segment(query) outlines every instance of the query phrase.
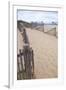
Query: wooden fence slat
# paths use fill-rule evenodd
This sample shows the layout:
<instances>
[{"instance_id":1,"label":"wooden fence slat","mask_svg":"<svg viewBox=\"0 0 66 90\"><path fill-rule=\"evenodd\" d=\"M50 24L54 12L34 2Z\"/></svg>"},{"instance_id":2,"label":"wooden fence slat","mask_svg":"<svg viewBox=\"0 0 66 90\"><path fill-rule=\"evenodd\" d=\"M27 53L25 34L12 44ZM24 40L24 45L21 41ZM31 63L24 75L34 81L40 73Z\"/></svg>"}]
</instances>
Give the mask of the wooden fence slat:
<instances>
[{"instance_id":1,"label":"wooden fence slat","mask_svg":"<svg viewBox=\"0 0 66 90\"><path fill-rule=\"evenodd\" d=\"M32 78L31 75L32 77L31 66L31 53L29 49L28 58L29 60L28 65L29 69L28 70L28 78L31 79Z\"/></svg>"},{"instance_id":2,"label":"wooden fence slat","mask_svg":"<svg viewBox=\"0 0 66 90\"><path fill-rule=\"evenodd\" d=\"M31 57L32 69L32 74L34 74L34 54L32 48L31 49Z\"/></svg>"},{"instance_id":3,"label":"wooden fence slat","mask_svg":"<svg viewBox=\"0 0 66 90\"><path fill-rule=\"evenodd\" d=\"M22 59L21 50L19 50L20 54L20 56L21 66L22 76L21 74L22 78L24 78L24 72L23 67L23 63Z\"/></svg>"},{"instance_id":4,"label":"wooden fence slat","mask_svg":"<svg viewBox=\"0 0 66 90\"><path fill-rule=\"evenodd\" d=\"M19 58L17 56L17 58L18 70L20 72L20 67L19 62ZM21 77L21 74L19 73L17 76L17 77L20 81Z\"/></svg>"}]
</instances>

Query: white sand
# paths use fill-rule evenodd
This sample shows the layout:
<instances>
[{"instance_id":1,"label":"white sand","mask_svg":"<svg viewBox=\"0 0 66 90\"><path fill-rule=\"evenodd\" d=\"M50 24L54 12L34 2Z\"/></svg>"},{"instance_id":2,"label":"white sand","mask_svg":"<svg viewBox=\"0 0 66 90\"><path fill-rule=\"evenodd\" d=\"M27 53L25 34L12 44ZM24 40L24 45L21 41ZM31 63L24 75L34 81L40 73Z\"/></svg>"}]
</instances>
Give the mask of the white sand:
<instances>
[{"instance_id":1,"label":"white sand","mask_svg":"<svg viewBox=\"0 0 66 90\"><path fill-rule=\"evenodd\" d=\"M34 57L35 71L35 75L37 79L42 78L52 78L57 77L57 72L58 66L57 65L58 59L58 55L57 57L58 51L57 52L58 48L58 41L56 37L49 35L46 34L42 32L35 30L27 29L27 33L30 43L30 44L34 51Z\"/></svg>"},{"instance_id":2,"label":"white sand","mask_svg":"<svg viewBox=\"0 0 66 90\"><path fill-rule=\"evenodd\" d=\"M34 51L34 60L35 68L34 72L35 70L35 75L37 79L42 78L53 78L57 77L57 73L58 65L57 67L58 62L57 64L58 60L58 55L57 57L58 51L57 52L58 48L58 42L57 38L51 35L46 34L37 30L32 30L27 28L26 30L27 32L28 37L30 44L31 48L32 47ZM23 42L22 37L19 31L18 32L18 50L23 48Z\"/></svg>"}]
</instances>

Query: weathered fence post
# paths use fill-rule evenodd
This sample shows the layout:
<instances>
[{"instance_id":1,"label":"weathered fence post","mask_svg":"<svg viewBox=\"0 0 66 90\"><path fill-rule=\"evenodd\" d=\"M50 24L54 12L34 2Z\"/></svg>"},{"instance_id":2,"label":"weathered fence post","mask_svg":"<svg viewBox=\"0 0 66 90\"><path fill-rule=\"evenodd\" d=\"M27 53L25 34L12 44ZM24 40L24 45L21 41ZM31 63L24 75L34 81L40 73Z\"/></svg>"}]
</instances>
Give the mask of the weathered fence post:
<instances>
[{"instance_id":1,"label":"weathered fence post","mask_svg":"<svg viewBox=\"0 0 66 90\"><path fill-rule=\"evenodd\" d=\"M17 74L17 79L20 80L21 78L20 67L20 62L19 64L20 57L19 59L20 56L18 54L17 59L17 71L18 69Z\"/></svg>"},{"instance_id":2,"label":"weathered fence post","mask_svg":"<svg viewBox=\"0 0 66 90\"><path fill-rule=\"evenodd\" d=\"M32 74L34 74L34 54L32 48L31 49L31 54L32 60L31 58L32 62L32 65L33 69Z\"/></svg>"},{"instance_id":3,"label":"weathered fence post","mask_svg":"<svg viewBox=\"0 0 66 90\"><path fill-rule=\"evenodd\" d=\"M31 54L30 50L29 45L26 46L25 44L23 52L24 53L24 57L25 67L26 75L26 79L31 79L31 57L30 59L31 55L29 54Z\"/></svg>"},{"instance_id":4,"label":"weathered fence post","mask_svg":"<svg viewBox=\"0 0 66 90\"><path fill-rule=\"evenodd\" d=\"M19 50L19 54L17 56L17 65L18 73L17 77L19 80L24 79L24 75L23 62L23 58L22 60L23 54L21 50Z\"/></svg>"},{"instance_id":5,"label":"weathered fence post","mask_svg":"<svg viewBox=\"0 0 66 90\"><path fill-rule=\"evenodd\" d=\"M21 49L19 50L20 54L21 66L22 77L24 80L24 67L23 69L24 65L23 67L23 61L22 56L23 58L23 53L21 51Z\"/></svg>"}]
</instances>

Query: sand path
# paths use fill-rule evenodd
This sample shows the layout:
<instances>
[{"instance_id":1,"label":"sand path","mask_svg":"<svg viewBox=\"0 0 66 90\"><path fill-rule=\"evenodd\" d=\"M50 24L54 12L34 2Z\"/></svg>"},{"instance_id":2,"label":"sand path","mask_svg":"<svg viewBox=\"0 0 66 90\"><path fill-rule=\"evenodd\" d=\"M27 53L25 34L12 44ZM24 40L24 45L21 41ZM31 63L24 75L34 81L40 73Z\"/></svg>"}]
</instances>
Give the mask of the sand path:
<instances>
[{"instance_id":1,"label":"sand path","mask_svg":"<svg viewBox=\"0 0 66 90\"><path fill-rule=\"evenodd\" d=\"M30 44L31 48L32 47L34 51L34 57L35 71L35 75L37 79L42 78L52 78L57 77L57 66L58 68L57 64L58 60L57 57L58 59L57 53L58 55L57 51L58 53L57 49L58 51L58 41L56 37L49 35L46 34L42 32L36 30L32 30L27 28L26 30L27 32L28 37Z\"/></svg>"}]
</instances>

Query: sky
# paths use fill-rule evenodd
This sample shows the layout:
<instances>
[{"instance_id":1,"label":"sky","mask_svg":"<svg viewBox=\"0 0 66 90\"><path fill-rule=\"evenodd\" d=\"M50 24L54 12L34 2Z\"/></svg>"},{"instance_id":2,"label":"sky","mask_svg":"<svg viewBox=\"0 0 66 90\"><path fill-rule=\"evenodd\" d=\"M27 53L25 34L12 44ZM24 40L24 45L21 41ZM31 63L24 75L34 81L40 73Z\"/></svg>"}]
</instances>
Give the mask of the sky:
<instances>
[{"instance_id":1,"label":"sky","mask_svg":"<svg viewBox=\"0 0 66 90\"><path fill-rule=\"evenodd\" d=\"M51 11L50 12L48 11L30 11L18 10L17 13L17 20L21 20L29 22L39 22L43 21L45 23L58 22L58 12L53 11L55 12Z\"/></svg>"}]
</instances>

